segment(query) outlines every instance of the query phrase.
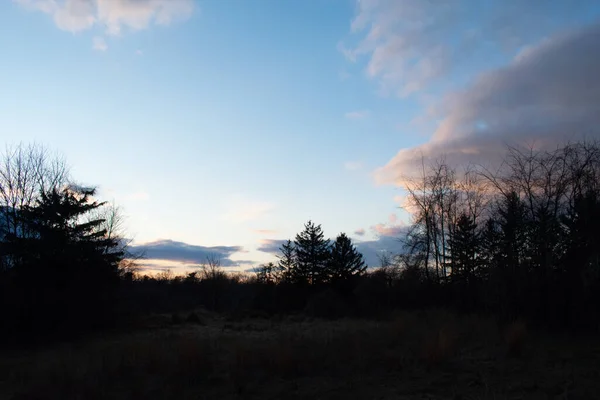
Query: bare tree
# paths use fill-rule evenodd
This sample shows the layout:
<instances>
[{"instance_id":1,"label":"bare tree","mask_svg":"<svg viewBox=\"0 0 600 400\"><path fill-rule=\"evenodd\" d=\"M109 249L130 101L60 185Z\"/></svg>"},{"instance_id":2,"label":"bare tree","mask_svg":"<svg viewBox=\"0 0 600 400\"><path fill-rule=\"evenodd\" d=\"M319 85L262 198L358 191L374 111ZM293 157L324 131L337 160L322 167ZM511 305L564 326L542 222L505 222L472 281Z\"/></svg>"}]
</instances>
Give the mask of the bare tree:
<instances>
[{"instance_id":1,"label":"bare tree","mask_svg":"<svg viewBox=\"0 0 600 400\"><path fill-rule=\"evenodd\" d=\"M0 157L0 217L2 221L3 234L10 233L17 235L21 233L17 217L20 210L27 206L31 206L39 197L41 193L47 193L51 189L60 187L68 183L69 178L68 167L63 158L56 155L51 155L49 151L42 146L34 144L30 145L19 144L15 146L7 146L4 152Z\"/></svg>"},{"instance_id":2,"label":"bare tree","mask_svg":"<svg viewBox=\"0 0 600 400\"><path fill-rule=\"evenodd\" d=\"M221 267L221 261L220 257L216 254L213 253L206 256L206 261L201 267L202 275L202 279L207 280L215 280L225 278L225 273Z\"/></svg>"},{"instance_id":3,"label":"bare tree","mask_svg":"<svg viewBox=\"0 0 600 400\"><path fill-rule=\"evenodd\" d=\"M417 179L409 179L405 188L408 193L408 200L411 206L416 210L414 214L413 227L407 240L410 244L409 248L419 251L420 255L416 259L423 261L427 278L432 264L437 280L445 279L448 273L447 264L451 252L449 238L453 231L458 213L459 188L457 183L455 170L448 165L443 158L431 163L427 169L423 158L421 176Z\"/></svg>"}]
</instances>

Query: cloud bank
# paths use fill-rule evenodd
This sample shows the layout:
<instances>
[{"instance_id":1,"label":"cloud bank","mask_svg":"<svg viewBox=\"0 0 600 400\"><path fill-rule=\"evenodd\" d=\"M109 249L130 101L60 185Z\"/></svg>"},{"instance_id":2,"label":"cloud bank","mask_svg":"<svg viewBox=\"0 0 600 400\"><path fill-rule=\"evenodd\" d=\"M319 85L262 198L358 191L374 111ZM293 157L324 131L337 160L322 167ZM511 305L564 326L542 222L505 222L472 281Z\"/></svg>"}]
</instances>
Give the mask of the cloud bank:
<instances>
[{"instance_id":1,"label":"cloud bank","mask_svg":"<svg viewBox=\"0 0 600 400\"><path fill-rule=\"evenodd\" d=\"M189 264L202 264L206 262L208 257L215 257L221 261L221 266L226 267L240 266L240 264L251 263L248 261L234 261L230 258L233 254L243 251L242 246L219 246L209 247L187 244L187 243L170 240L159 240L153 242L131 246L132 253L142 253L148 260L166 260Z\"/></svg>"},{"instance_id":2,"label":"cloud bank","mask_svg":"<svg viewBox=\"0 0 600 400\"><path fill-rule=\"evenodd\" d=\"M376 181L381 184L393 184L402 185L406 176L418 174L421 157L433 159L443 156L448 164L455 165L471 162L482 164L494 164L504 154L507 144L533 146L537 148L551 148L571 140L600 138L600 81L596 78L600 67L600 22L587 27L556 35L534 46L527 47L518 54L508 66L482 74L467 89L447 96L440 106L444 116L429 142L417 147L402 149L384 166L375 172Z\"/></svg>"}]
</instances>

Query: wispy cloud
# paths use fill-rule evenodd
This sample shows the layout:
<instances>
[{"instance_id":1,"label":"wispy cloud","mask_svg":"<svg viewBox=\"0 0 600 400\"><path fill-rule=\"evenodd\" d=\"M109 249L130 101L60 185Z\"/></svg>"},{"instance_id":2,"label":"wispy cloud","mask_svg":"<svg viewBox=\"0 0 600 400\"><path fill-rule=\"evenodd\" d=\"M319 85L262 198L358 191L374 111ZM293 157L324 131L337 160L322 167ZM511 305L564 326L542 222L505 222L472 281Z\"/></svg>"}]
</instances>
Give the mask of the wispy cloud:
<instances>
[{"instance_id":1,"label":"wispy cloud","mask_svg":"<svg viewBox=\"0 0 600 400\"><path fill-rule=\"evenodd\" d=\"M359 120L364 119L370 116L370 111L366 110L356 110L358 111L353 111L345 113L345 118L353 120Z\"/></svg>"},{"instance_id":2,"label":"wispy cloud","mask_svg":"<svg viewBox=\"0 0 600 400\"><path fill-rule=\"evenodd\" d=\"M29 9L39 11L50 15L59 29L72 32L78 32L98 27L104 29L107 35L120 35L124 29L137 30L147 29L151 24L168 25L175 21L187 18L193 13L195 6L194 0L12 0Z\"/></svg>"},{"instance_id":3,"label":"wispy cloud","mask_svg":"<svg viewBox=\"0 0 600 400\"><path fill-rule=\"evenodd\" d=\"M357 0L357 12L351 24L352 35L347 40L350 44L341 43L338 48L351 62L366 60L366 72L369 77L379 82L383 91L405 96L425 89L450 73L475 62L484 60L490 50L512 54L522 46L549 35L559 27L574 26L582 17L599 15L595 0L582 0L575 3L565 2L553 2L551 6L545 1L506 0L495 2L482 2L478 0L452 0L439 2L416 0Z\"/></svg>"},{"instance_id":4,"label":"wispy cloud","mask_svg":"<svg viewBox=\"0 0 600 400\"><path fill-rule=\"evenodd\" d=\"M443 104L445 115L429 142L413 148L402 149L383 167L376 171L375 176L378 183L391 183L402 185L406 177L417 174L421 158L434 159L443 155L447 163L455 165L471 162L488 165L498 162L503 154L507 143L528 145L535 143L538 148L557 146L567 141L585 137L589 139L600 138L600 82L597 78L597 73L600 69L600 23L568 33L558 34L518 54L510 65L483 74L466 90L448 95Z\"/></svg>"},{"instance_id":5,"label":"wispy cloud","mask_svg":"<svg viewBox=\"0 0 600 400\"><path fill-rule=\"evenodd\" d=\"M93 38L93 49L95 50L102 51L106 51L108 48L108 46L104 38L100 36L97 36Z\"/></svg>"}]
</instances>

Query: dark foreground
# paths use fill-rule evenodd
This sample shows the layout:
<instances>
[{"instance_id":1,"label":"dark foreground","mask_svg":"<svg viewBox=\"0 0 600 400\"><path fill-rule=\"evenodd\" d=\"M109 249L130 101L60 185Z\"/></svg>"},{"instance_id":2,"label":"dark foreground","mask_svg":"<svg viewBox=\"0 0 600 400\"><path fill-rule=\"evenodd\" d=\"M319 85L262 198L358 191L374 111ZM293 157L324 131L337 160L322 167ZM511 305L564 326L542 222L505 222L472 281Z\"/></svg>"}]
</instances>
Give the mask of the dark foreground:
<instances>
[{"instance_id":1,"label":"dark foreground","mask_svg":"<svg viewBox=\"0 0 600 400\"><path fill-rule=\"evenodd\" d=\"M536 332L519 322L500 327L495 321L474 317L459 317L443 312L399 313L385 320L351 320L323 321L292 317L277 319L247 318L224 318L197 311L194 315L182 315L182 321L171 316L157 316L144 320L134 332L108 335L50 349L5 352L0 362L0 399L313 399L600 399L600 343L596 337L576 337Z\"/></svg>"}]
</instances>

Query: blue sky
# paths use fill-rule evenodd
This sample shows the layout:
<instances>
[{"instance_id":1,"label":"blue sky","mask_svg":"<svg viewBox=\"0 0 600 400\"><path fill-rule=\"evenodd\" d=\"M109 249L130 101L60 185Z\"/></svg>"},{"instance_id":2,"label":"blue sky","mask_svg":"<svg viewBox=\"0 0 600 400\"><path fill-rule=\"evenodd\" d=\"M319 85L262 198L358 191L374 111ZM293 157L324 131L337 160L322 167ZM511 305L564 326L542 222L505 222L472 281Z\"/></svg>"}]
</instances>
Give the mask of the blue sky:
<instances>
[{"instance_id":1,"label":"blue sky","mask_svg":"<svg viewBox=\"0 0 600 400\"><path fill-rule=\"evenodd\" d=\"M448 152L462 162L466 138L480 158L499 149L475 134L474 123L481 120L491 127L486 137L501 140L518 137L505 117L500 124L498 98L522 97L511 82L538 76L535 57L555 62L594 34L600 12L594 1L448 1L436 6L416 0L201 1L187 0L13 0L0 2L0 137L4 143L39 142L64 155L72 166L73 177L84 183L99 185L101 196L122 206L130 235L161 259L152 265L175 266L198 263L211 246L226 259L224 264L245 268L273 258L267 249L298 232L309 218L321 223L328 236L349 232L373 264L376 252L398 246L393 239L408 221L408 215L398 208L402 183L399 177L413 166L416 152L432 157ZM556 96L574 85L572 75L551 75ZM594 63L587 48L568 56L575 66ZM549 99L538 84L539 97L529 92L527 111ZM582 115L572 104L561 104L566 114ZM535 135L561 135L550 130L536 130ZM546 118L538 109L535 118ZM517 122L529 121L525 114ZM195 256L180 257L182 251ZM496 88L489 81L503 83Z\"/></svg>"}]
</instances>

